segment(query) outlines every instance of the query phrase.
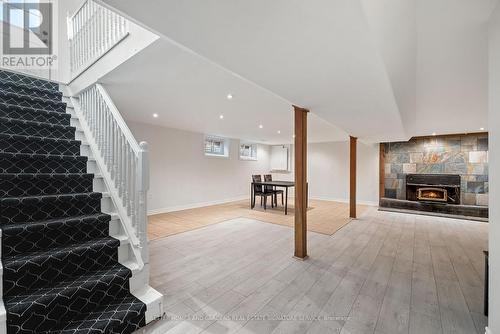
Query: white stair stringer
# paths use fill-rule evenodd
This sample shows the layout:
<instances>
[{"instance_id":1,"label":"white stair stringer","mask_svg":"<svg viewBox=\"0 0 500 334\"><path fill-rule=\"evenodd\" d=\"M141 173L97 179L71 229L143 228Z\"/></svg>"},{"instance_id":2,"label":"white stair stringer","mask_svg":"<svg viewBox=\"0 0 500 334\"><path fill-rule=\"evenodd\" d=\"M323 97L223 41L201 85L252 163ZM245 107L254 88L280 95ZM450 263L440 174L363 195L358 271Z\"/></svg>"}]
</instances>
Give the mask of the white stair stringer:
<instances>
[{"instance_id":1,"label":"white stair stringer","mask_svg":"<svg viewBox=\"0 0 500 334\"><path fill-rule=\"evenodd\" d=\"M106 179L106 171L103 173L104 164L100 164L91 144L93 139L86 136L84 121L79 119L77 112L74 110L80 106L72 104L78 99L71 96L66 86L62 90L64 94L63 101L67 103L67 113L72 114L71 125L76 127L76 139L82 141L81 148L81 155L88 157L87 168L87 172L94 174L94 191L102 193L101 207L103 212L111 215L110 228L109 234L120 241L120 246L118 249L118 262L128 268L132 271L132 276L129 280L131 293L146 305L146 324L162 317L163 313L163 295L149 285L150 270L149 259L149 249L147 241L140 249L131 242L130 230L128 231L119 213L120 209L111 195L111 190L109 185L114 181ZM2 310L0 306L0 320L1 322ZM123 207L121 211L124 212Z\"/></svg>"}]
</instances>

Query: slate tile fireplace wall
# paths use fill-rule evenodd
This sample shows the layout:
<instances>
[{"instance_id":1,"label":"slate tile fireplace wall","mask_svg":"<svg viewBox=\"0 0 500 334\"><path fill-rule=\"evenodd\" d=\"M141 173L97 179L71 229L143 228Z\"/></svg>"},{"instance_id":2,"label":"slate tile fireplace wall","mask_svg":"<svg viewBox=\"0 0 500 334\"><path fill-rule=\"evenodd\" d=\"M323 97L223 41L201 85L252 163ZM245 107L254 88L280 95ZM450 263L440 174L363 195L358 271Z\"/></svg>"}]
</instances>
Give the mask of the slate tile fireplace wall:
<instances>
[{"instance_id":1,"label":"slate tile fireplace wall","mask_svg":"<svg viewBox=\"0 0 500 334\"><path fill-rule=\"evenodd\" d=\"M406 189L405 178L406 174L459 174L461 178L461 204L470 205L488 206L488 134L471 134L458 136L438 136L412 139L407 142L399 142L385 143L385 198L406 199Z\"/></svg>"}]
</instances>

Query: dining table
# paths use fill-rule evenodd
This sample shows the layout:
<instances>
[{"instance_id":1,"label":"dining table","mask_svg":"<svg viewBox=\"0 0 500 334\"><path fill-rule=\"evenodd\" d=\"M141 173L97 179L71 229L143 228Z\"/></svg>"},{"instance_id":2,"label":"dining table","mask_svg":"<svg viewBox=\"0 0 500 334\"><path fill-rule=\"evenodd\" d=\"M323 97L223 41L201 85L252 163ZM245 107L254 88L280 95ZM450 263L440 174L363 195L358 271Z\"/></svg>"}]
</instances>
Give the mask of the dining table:
<instances>
[{"instance_id":1,"label":"dining table","mask_svg":"<svg viewBox=\"0 0 500 334\"><path fill-rule=\"evenodd\" d=\"M273 181L261 181L257 182L255 181L251 183L251 208L252 210L255 206L254 195L254 186L270 186L278 188L285 188L285 197L284 202L285 200L284 211L285 215L287 215L288 209L288 189L296 186L294 181L285 181L275 180ZM306 203L308 207L308 183L306 183Z\"/></svg>"}]
</instances>

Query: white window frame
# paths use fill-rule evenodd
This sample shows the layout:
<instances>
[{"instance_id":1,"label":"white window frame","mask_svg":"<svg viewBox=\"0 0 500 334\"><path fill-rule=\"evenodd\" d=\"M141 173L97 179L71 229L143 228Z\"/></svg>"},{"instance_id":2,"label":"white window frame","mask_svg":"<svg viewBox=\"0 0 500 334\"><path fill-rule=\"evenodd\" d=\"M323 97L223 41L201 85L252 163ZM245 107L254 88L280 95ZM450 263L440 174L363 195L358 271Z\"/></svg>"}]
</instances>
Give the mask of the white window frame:
<instances>
[{"instance_id":1,"label":"white window frame","mask_svg":"<svg viewBox=\"0 0 500 334\"><path fill-rule=\"evenodd\" d=\"M218 136L209 135L205 135L204 139L203 148L204 155L210 157L228 158L229 156L229 139ZM220 153L214 152L214 150L210 151L207 151L207 141L220 142L223 151Z\"/></svg>"},{"instance_id":2,"label":"white window frame","mask_svg":"<svg viewBox=\"0 0 500 334\"><path fill-rule=\"evenodd\" d=\"M240 160L255 161L259 160L258 159L258 146L256 143L252 143L246 142L241 141L239 147L239 156ZM243 155L244 146L246 146L250 147L250 151L251 151L250 155Z\"/></svg>"}]
</instances>

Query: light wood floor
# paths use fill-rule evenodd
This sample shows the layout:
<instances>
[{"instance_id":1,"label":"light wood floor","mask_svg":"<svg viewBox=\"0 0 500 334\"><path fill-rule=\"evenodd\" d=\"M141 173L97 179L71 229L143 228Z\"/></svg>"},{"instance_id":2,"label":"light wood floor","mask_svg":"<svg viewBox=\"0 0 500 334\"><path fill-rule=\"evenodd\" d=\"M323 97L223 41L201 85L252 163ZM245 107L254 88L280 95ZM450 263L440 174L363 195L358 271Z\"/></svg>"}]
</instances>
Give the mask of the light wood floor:
<instances>
[{"instance_id":1,"label":"light wood floor","mask_svg":"<svg viewBox=\"0 0 500 334\"><path fill-rule=\"evenodd\" d=\"M289 199L289 206L288 215L284 215L283 208L281 205L273 209L269 207L265 211L259 204L252 210L249 206L249 201L241 201L224 204L155 215L149 216L148 235L150 240L154 240L160 238L188 231L209 225L241 217L254 219L271 223L294 227L294 212L293 199ZM310 200L308 212L308 230L311 231L331 235L350 221L349 214L349 207L347 203L343 203L330 201ZM361 215L367 208L368 206L358 205L358 211Z\"/></svg>"},{"instance_id":2,"label":"light wood floor","mask_svg":"<svg viewBox=\"0 0 500 334\"><path fill-rule=\"evenodd\" d=\"M166 318L145 328L145 333L236 333L240 334L291 333L323 334L328 333L354 334L359 333L389 334L394 333L425 334L444 333L483 334L487 319L482 314L483 280L483 249L487 248L487 223L474 222L376 211L370 207L361 219L354 220L332 236L316 233L308 233L310 260L299 261L292 258L293 230L287 227L244 218L240 218L164 238L151 242L151 285L165 295Z\"/></svg>"}]
</instances>

